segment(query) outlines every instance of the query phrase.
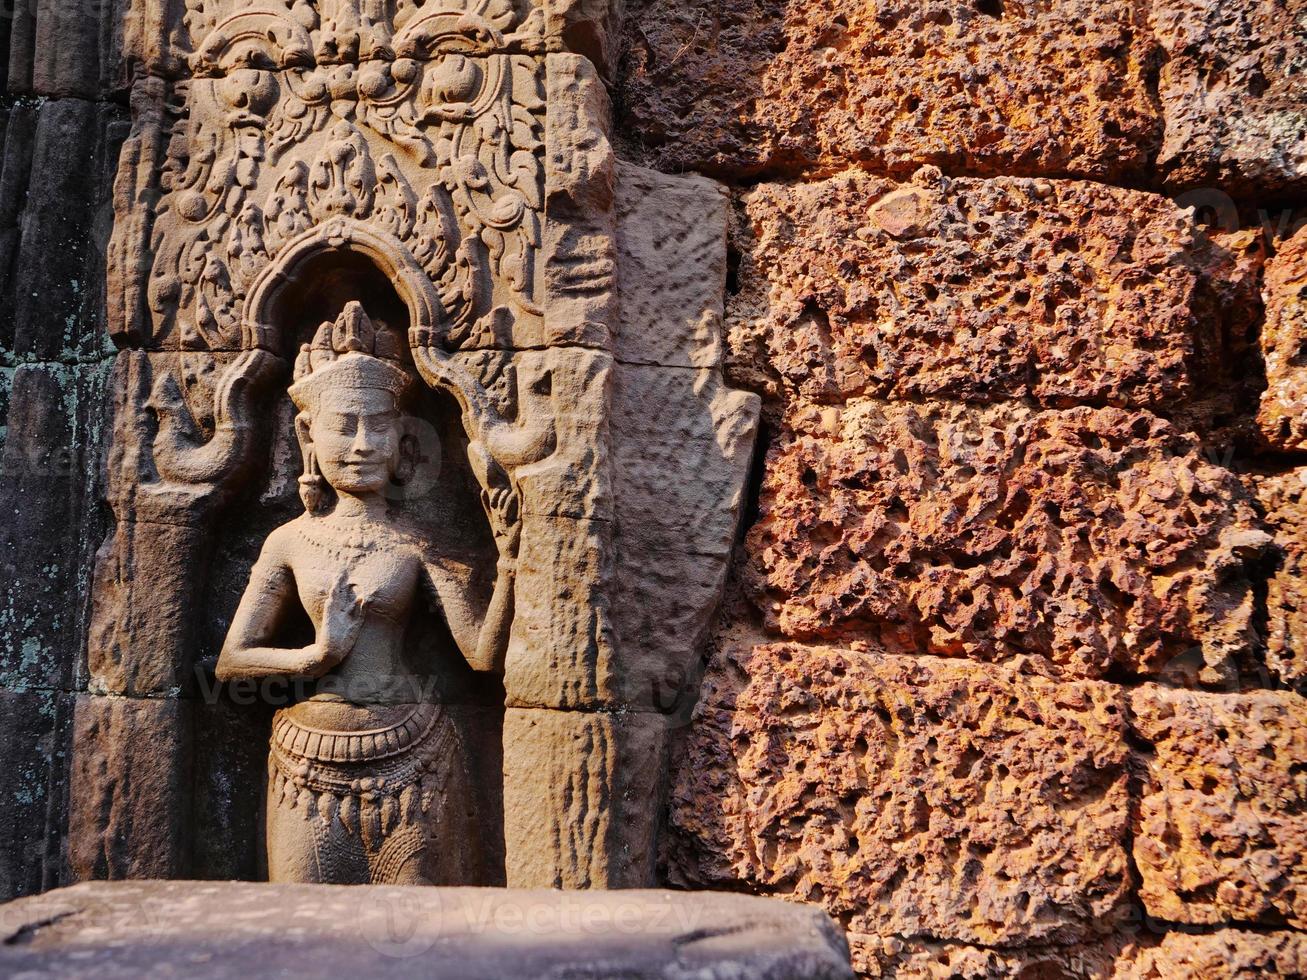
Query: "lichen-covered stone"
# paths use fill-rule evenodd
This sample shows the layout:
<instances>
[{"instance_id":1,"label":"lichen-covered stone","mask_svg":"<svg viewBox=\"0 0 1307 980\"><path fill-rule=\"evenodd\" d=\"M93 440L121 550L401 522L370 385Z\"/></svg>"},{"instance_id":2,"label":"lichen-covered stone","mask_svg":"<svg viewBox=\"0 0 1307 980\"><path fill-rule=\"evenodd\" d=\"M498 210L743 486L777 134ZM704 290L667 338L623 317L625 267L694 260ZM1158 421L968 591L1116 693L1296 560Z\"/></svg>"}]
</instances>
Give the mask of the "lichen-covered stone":
<instances>
[{"instance_id":1,"label":"lichen-covered stone","mask_svg":"<svg viewBox=\"0 0 1307 980\"><path fill-rule=\"evenodd\" d=\"M0 689L0 728L5 734L0 740L0 901L40 891L59 880L62 804L59 787L65 768L69 700L65 695L43 690L16 691Z\"/></svg>"},{"instance_id":2,"label":"lichen-covered stone","mask_svg":"<svg viewBox=\"0 0 1307 980\"><path fill-rule=\"evenodd\" d=\"M952 172L1069 175L1120 181L1145 174L1160 136L1159 114L1148 87L1156 50L1145 28L1145 8L1125 0L1022 3L896 0L870 5L854 0L815 4L754 0L674 2L649 0L629 5L626 28L628 53L622 124L634 149L661 170L693 169L732 176L826 170L853 162L903 176L922 163L936 164Z\"/></svg>"},{"instance_id":3,"label":"lichen-covered stone","mask_svg":"<svg viewBox=\"0 0 1307 980\"><path fill-rule=\"evenodd\" d=\"M1236 477L1206 459L1192 440L1156 416L1110 408L1036 411L1011 403L977 408L946 402L892 403L860 399L846 405L795 409L769 451L760 499L760 517L747 538L753 593L770 627L796 639L863 638L895 651L998 660L1024 654L1047 659L1071 676L1099 677L1112 669L1216 681L1231 677L1254 646L1253 589L1244 564L1261 556L1270 542Z\"/></svg>"},{"instance_id":4,"label":"lichen-covered stone","mask_svg":"<svg viewBox=\"0 0 1307 980\"><path fill-rule=\"evenodd\" d=\"M1307 684L1307 468L1300 467L1280 474L1257 475L1249 478L1259 504L1264 511L1267 525L1273 534L1277 554L1273 569L1268 576L1266 588L1265 666L1280 680L1301 689Z\"/></svg>"},{"instance_id":5,"label":"lichen-covered stone","mask_svg":"<svg viewBox=\"0 0 1307 980\"><path fill-rule=\"evenodd\" d=\"M1264 439L1271 448L1283 451L1307 450L1307 231L1306 227L1279 245L1276 256L1267 263L1264 291L1266 309L1260 344L1264 353L1267 390L1262 394L1258 422Z\"/></svg>"},{"instance_id":6,"label":"lichen-covered stone","mask_svg":"<svg viewBox=\"0 0 1307 980\"><path fill-rule=\"evenodd\" d=\"M990 665L781 643L731 647L716 656L705 679L704 694L673 772L667 852L670 879L685 885L753 890L821 904L854 933L934 937L984 945L1075 941L1117 928L1127 909L1131 881L1125 849L1128 803L1123 703L1118 688L1095 682L1061 683Z\"/></svg>"},{"instance_id":7,"label":"lichen-covered stone","mask_svg":"<svg viewBox=\"0 0 1307 980\"><path fill-rule=\"evenodd\" d=\"M1204 0L1158 0L1151 4L1150 29L1166 53L1158 79L1158 90L1166 132L1157 161L1171 186L1219 187L1232 194L1300 193L1307 185L1307 24L1302 3L1294 0L1231 0L1217 4Z\"/></svg>"},{"instance_id":8,"label":"lichen-covered stone","mask_svg":"<svg viewBox=\"0 0 1307 980\"><path fill-rule=\"evenodd\" d=\"M20 365L13 370L8 412L1 422L7 432L0 455L0 591L0 682L14 688L68 689L77 679L84 651L91 556L104 521L95 504L100 486L98 464L101 447L109 433L102 416L108 374L107 365L45 363Z\"/></svg>"},{"instance_id":9,"label":"lichen-covered stone","mask_svg":"<svg viewBox=\"0 0 1307 980\"><path fill-rule=\"evenodd\" d=\"M1307 776L1307 700L1289 691L1256 691L1228 694L1199 692L1146 685L1130 693L1131 722L1138 743L1142 781L1133 836L1133 856L1140 875L1139 895L1149 915L1166 921L1192 924L1255 923L1301 927L1307 922Z\"/></svg>"},{"instance_id":10,"label":"lichen-covered stone","mask_svg":"<svg viewBox=\"0 0 1307 980\"><path fill-rule=\"evenodd\" d=\"M0 346L8 347L19 359L70 362L103 357L111 347L101 328L104 290L104 252L112 220L110 192L118 149L127 132L121 109L109 103L70 98L16 105L10 114L0 171Z\"/></svg>"},{"instance_id":11,"label":"lichen-covered stone","mask_svg":"<svg viewBox=\"0 0 1307 980\"><path fill-rule=\"evenodd\" d=\"M1229 409L1248 371L1241 359L1259 311L1258 280L1262 254L1258 232L1210 233L1196 225L1193 213L1158 195L1082 181L1030 179L947 179L927 169L903 185L852 171L814 184L762 184L741 197L740 293L731 301L729 327L736 360L805 398L829 402L864 393L909 398L944 396L976 400L1031 397L1045 405L1106 404L1166 411L1196 420Z\"/></svg>"}]
</instances>

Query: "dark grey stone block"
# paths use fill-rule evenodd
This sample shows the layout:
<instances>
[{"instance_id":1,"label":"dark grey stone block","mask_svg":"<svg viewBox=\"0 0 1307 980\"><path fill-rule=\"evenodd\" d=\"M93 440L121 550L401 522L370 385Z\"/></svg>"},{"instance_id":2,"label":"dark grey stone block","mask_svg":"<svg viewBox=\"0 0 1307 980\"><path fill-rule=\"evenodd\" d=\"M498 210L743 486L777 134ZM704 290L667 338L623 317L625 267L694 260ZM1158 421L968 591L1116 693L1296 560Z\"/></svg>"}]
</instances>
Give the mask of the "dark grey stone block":
<instances>
[{"instance_id":1,"label":"dark grey stone block","mask_svg":"<svg viewBox=\"0 0 1307 980\"><path fill-rule=\"evenodd\" d=\"M380 886L283 885L162 881L82 884L0 907L0 973L28 978L120 978L167 975L240 980L294 976L362 976L384 980L422 976L431 980L501 980L506 977L582 980L853 980L848 948L840 931L820 909L770 899L730 894L659 891L560 891Z\"/></svg>"}]
</instances>

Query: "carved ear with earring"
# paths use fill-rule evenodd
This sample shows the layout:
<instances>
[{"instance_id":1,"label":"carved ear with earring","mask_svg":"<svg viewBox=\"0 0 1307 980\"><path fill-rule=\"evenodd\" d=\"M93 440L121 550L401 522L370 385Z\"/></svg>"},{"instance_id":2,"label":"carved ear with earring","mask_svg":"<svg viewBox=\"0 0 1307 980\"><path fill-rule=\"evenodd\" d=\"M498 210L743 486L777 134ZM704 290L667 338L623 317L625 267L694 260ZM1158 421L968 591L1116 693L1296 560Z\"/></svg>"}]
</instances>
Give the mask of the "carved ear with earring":
<instances>
[{"instance_id":1,"label":"carved ear with earring","mask_svg":"<svg viewBox=\"0 0 1307 980\"><path fill-rule=\"evenodd\" d=\"M326 482L319 470L310 435L311 421L307 413L302 412L296 417L295 424L301 445L303 458L303 472L298 481L299 494L307 512L312 515L319 515L329 507L329 497Z\"/></svg>"},{"instance_id":2,"label":"carved ear with earring","mask_svg":"<svg viewBox=\"0 0 1307 980\"><path fill-rule=\"evenodd\" d=\"M399 438L396 452L391 463L391 483L387 494L395 499L403 499L408 496L408 486L416 474L420 460L421 448L417 430L420 423L415 417L405 416L399 420Z\"/></svg>"}]
</instances>

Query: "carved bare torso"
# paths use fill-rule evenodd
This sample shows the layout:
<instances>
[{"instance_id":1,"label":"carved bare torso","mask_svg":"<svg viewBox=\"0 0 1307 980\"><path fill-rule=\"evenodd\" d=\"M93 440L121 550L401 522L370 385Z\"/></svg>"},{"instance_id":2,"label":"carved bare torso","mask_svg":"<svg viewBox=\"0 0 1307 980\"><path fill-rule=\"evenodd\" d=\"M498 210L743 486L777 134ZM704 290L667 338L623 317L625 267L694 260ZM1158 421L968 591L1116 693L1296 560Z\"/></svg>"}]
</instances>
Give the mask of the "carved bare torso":
<instances>
[{"instance_id":1,"label":"carved bare torso","mask_svg":"<svg viewBox=\"0 0 1307 980\"><path fill-rule=\"evenodd\" d=\"M295 593L319 637L329 630L328 619L358 616L357 633L349 653L321 679L316 694L290 710L296 718L314 726L329 720L348 729L369 727L371 712L345 710L341 704L413 703L421 698L422 687L404 656L404 635L421 586L428 585L418 542L407 529L372 522L344 522L331 517L316 519L305 516L292 521L270 537L265 550L276 549L294 581Z\"/></svg>"}]
</instances>

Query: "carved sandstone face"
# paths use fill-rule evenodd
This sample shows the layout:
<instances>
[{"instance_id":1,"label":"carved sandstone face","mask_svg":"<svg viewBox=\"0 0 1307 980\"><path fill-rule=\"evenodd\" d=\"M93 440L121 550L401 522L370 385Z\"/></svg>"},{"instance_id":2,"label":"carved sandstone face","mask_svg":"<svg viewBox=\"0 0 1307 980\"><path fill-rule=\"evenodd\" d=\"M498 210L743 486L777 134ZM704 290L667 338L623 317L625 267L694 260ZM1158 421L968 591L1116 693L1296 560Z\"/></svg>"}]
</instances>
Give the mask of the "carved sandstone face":
<instances>
[{"instance_id":1,"label":"carved sandstone face","mask_svg":"<svg viewBox=\"0 0 1307 980\"><path fill-rule=\"evenodd\" d=\"M335 490L355 495L381 492L399 468L401 444L400 414L390 391L378 388L344 388L324 392L311 423L310 433L321 475Z\"/></svg>"}]
</instances>

